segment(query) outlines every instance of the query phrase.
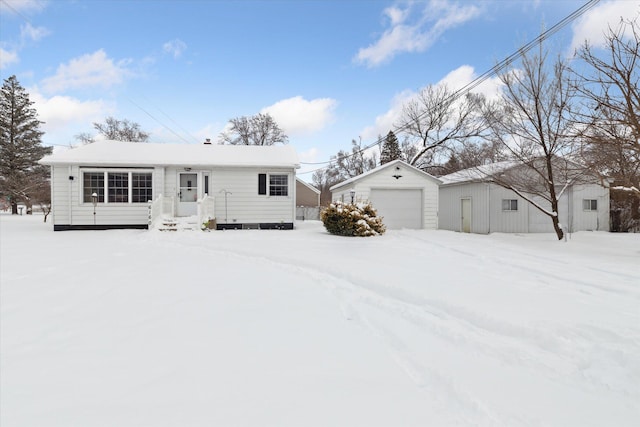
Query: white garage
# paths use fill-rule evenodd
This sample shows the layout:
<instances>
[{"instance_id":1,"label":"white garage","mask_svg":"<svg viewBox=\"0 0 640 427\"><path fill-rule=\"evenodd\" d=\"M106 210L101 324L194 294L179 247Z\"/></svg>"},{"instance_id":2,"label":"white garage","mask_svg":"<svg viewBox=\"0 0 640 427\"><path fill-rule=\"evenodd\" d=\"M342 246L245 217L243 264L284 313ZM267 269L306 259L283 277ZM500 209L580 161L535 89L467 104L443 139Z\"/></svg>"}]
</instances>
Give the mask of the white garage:
<instances>
[{"instance_id":1,"label":"white garage","mask_svg":"<svg viewBox=\"0 0 640 427\"><path fill-rule=\"evenodd\" d=\"M400 160L395 160L363 174L331 187L332 201L352 202L369 201L382 217L387 229L436 229L438 221L438 191L440 180Z\"/></svg>"}]
</instances>

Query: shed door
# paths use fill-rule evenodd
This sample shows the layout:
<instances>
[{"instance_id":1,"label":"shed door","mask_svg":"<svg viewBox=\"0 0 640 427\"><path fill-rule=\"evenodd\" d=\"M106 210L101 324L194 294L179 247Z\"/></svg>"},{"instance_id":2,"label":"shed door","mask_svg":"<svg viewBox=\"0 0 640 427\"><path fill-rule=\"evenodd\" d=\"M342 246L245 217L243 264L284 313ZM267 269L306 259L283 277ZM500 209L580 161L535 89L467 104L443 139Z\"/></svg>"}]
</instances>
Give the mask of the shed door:
<instances>
[{"instance_id":1,"label":"shed door","mask_svg":"<svg viewBox=\"0 0 640 427\"><path fill-rule=\"evenodd\" d=\"M383 218L383 222L388 229L421 229L423 220L423 202L421 189L372 189L369 198L372 205Z\"/></svg>"},{"instance_id":2,"label":"shed door","mask_svg":"<svg viewBox=\"0 0 640 427\"><path fill-rule=\"evenodd\" d=\"M461 199L461 231L467 233L471 233L471 217L472 213L471 208L471 199Z\"/></svg>"}]
</instances>

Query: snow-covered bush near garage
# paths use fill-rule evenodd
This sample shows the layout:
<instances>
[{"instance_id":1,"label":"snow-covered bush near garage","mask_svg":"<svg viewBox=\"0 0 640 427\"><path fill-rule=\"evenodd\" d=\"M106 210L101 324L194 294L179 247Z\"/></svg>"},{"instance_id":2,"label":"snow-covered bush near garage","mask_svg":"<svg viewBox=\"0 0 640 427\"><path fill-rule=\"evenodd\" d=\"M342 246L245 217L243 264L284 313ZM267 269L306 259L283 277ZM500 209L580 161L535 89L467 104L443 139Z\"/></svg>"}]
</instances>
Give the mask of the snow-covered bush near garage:
<instances>
[{"instance_id":1,"label":"snow-covered bush near garage","mask_svg":"<svg viewBox=\"0 0 640 427\"><path fill-rule=\"evenodd\" d=\"M368 203L362 203L346 204L339 202L333 202L321 212L321 219L325 227L329 233L344 236L371 236L383 234L386 230L381 217L377 216L377 211Z\"/></svg>"}]
</instances>

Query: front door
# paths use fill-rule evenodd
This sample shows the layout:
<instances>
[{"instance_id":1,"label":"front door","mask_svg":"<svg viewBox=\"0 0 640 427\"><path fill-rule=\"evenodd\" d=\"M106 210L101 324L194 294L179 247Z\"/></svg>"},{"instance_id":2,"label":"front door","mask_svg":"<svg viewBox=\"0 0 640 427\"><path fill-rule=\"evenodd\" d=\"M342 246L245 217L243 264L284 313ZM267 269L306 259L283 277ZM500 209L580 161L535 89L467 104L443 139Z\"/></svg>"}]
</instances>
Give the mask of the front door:
<instances>
[{"instance_id":1,"label":"front door","mask_svg":"<svg viewBox=\"0 0 640 427\"><path fill-rule=\"evenodd\" d=\"M466 233L470 233L471 229L471 199L461 199L461 231Z\"/></svg>"},{"instance_id":2,"label":"front door","mask_svg":"<svg viewBox=\"0 0 640 427\"><path fill-rule=\"evenodd\" d=\"M178 174L178 193L177 216L191 216L197 214L198 184L198 174L190 172L182 172Z\"/></svg>"}]
</instances>

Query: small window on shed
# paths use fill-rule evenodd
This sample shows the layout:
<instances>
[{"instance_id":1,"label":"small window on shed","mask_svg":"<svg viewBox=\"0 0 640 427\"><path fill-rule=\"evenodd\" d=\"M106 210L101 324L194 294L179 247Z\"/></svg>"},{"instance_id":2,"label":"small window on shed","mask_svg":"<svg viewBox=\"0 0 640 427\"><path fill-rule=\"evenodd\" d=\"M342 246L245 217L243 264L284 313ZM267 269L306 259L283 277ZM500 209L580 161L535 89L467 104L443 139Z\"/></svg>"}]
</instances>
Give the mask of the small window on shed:
<instances>
[{"instance_id":1,"label":"small window on shed","mask_svg":"<svg viewBox=\"0 0 640 427\"><path fill-rule=\"evenodd\" d=\"M518 200L516 199L502 199L502 210L505 211L517 211L518 209Z\"/></svg>"},{"instance_id":2,"label":"small window on shed","mask_svg":"<svg viewBox=\"0 0 640 427\"><path fill-rule=\"evenodd\" d=\"M597 200L595 199L583 199L583 210L588 211L597 211Z\"/></svg>"},{"instance_id":3,"label":"small window on shed","mask_svg":"<svg viewBox=\"0 0 640 427\"><path fill-rule=\"evenodd\" d=\"M258 177L258 194L261 195L266 195L267 193L267 181L266 179L267 175L265 174L259 174Z\"/></svg>"}]
</instances>

